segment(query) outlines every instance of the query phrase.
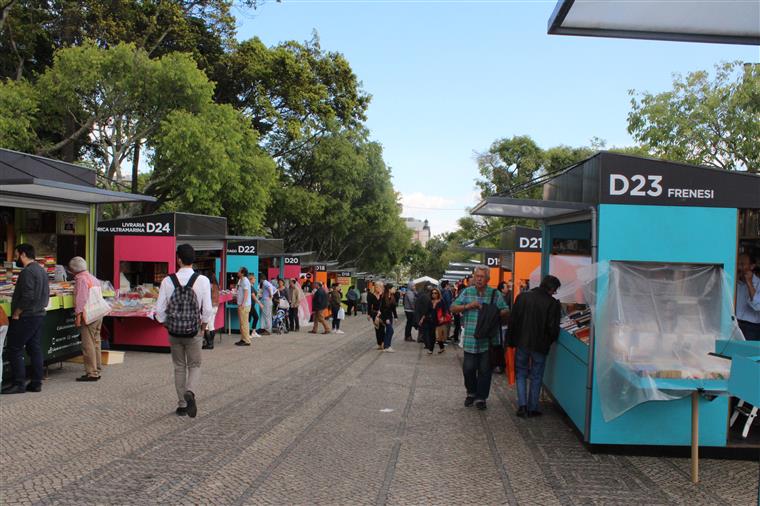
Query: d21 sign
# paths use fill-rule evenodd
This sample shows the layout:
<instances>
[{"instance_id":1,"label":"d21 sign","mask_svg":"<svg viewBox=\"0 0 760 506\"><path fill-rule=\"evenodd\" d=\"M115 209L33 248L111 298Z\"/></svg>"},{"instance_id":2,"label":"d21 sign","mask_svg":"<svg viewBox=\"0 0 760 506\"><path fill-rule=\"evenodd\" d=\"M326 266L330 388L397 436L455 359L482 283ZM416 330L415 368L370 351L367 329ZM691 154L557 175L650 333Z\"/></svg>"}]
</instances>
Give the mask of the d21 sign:
<instances>
[{"instance_id":1,"label":"d21 sign","mask_svg":"<svg viewBox=\"0 0 760 506\"><path fill-rule=\"evenodd\" d=\"M519 237L518 242L518 250L523 251L527 250L531 250L540 251L542 248L542 237Z\"/></svg>"}]
</instances>

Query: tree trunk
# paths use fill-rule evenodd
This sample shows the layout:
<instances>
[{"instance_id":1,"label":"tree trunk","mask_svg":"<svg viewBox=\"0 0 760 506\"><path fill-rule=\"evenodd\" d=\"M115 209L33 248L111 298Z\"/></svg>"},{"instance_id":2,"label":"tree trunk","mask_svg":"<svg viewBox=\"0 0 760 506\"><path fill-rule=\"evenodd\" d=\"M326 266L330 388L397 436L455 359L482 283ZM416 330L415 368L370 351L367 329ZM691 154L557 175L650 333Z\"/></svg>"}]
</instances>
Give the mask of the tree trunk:
<instances>
[{"instance_id":1,"label":"tree trunk","mask_svg":"<svg viewBox=\"0 0 760 506\"><path fill-rule=\"evenodd\" d=\"M132 172L131 193L138 193L138 175L139 161L141 145L140 141L136 141L134 147L132 168Z\"/></svg>"}]
</instances>

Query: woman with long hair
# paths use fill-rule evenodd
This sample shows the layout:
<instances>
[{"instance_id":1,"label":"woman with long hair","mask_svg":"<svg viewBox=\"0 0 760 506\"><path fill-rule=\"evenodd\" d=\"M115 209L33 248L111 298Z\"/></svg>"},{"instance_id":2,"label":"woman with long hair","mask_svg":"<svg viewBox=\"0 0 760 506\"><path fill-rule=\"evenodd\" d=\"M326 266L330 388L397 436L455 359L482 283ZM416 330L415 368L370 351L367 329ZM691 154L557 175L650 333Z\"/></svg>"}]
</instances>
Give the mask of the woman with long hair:
<instances>
[{"instance_id":1,"label":"woman with long hair","mask_svg":"<svg viewBox=\"0 0 760 506\"><path fill-rule=\"evenodd\" d=\"M368 291L367 299L368 311L368 319L374 324L377 347L378 350L383 350L384 335L385 331L380 315L380 301L383 291L383 282L375 282L373 291Z\"/></svg>"},{"instance_id":2,"label":"woman with long hair","mask_svg":"<svg viewBox=\"0 0 760 506\"><path fill-rule=\"evenodd\" d=\"M214 349L215 331L214 325L219 306L219 301L220 289L215 272L211 272L208 277L210 282L211 289L212 309L213 315L204 334L202 349L206 349L210 350Z\"/></svg>"},{"instance_id":3,"label":"woman with long hair","mask_svg":"<svg viewBox=\"0 0 760 506\"><path fill-rule=\"evenodd\" d=\"M445 352L445 343L447 331L447 318L449 314L441 293L438 288L433 288L430 295L431 301L430 310L423 318L423 323L427 328L425 345L427 349L427 354L433 354L436 341L439 346L439 353Z\"/></svg>"},{"instance_id":4,"label":"woman with long hair","mask_svg":"<svg viewBox=\"0 0 760 506\"><path fill-rule=\"evenodd\" d=\"M380 301L380 309L379 314L381 322L384 326L383 345L383 351L388 352L396 352L391 346L394 331L393 326L393 321L397 303L394 295L392 292L392 285L385 285Z\"/></svg>"}]
</instances>

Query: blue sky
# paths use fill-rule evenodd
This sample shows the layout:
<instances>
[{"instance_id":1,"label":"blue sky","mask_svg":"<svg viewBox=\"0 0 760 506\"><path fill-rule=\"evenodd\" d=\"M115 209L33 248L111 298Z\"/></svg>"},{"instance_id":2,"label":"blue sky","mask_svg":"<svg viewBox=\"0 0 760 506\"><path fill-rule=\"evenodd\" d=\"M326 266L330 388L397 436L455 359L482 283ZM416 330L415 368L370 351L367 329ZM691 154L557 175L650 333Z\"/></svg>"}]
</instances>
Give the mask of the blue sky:
<instances>
[{"instance_id":1,"label":"blue sky","mask_svg":"<svg viewBox=\"0 0 760 506\"><path fill-rule=\"evenodd\" d=\"M456 221L475 200L474 180L478 177L473 153L486 150L496 138L529 134L544 148L559 145L587 145L593 137L603 138L611 147L633 144L626 130L630 100L628 89L658 92L669 88L673 74L708 68L721 61L760 62L758 47L557 36L546 35L546 25L556 1L487 1L285 0L279 4L271 0L255 11L237 11L239 40L257 36L270 45L286 40L307 40L316 29L324 49L344 53L364 87L373 97L367 120L373 139L383 144L386 162L392 167L394 186L403 197L405 215L430 220L433 235L456 228Z\"/></svg>"}]
</instances>

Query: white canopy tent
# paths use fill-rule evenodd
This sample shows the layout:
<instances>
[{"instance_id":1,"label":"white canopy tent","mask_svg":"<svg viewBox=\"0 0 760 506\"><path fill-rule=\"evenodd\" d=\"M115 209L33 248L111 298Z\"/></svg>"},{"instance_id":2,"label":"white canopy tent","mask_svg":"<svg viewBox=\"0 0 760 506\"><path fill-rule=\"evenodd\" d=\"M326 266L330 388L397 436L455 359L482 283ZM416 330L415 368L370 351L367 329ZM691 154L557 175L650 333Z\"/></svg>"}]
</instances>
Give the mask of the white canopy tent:
<instances>
[{"instance_id":1,"label":"white canopy tent","mask_svg":"<svg viewBox=\"0 0 760 506\"><path fill-rule=\"evenodd\" d=\"M427 276L423 276L412 281L412 282L415 286L419 284L429 283L430 284L439 285L439 281L431 277Z\"/></svg>"}]
</instances>

